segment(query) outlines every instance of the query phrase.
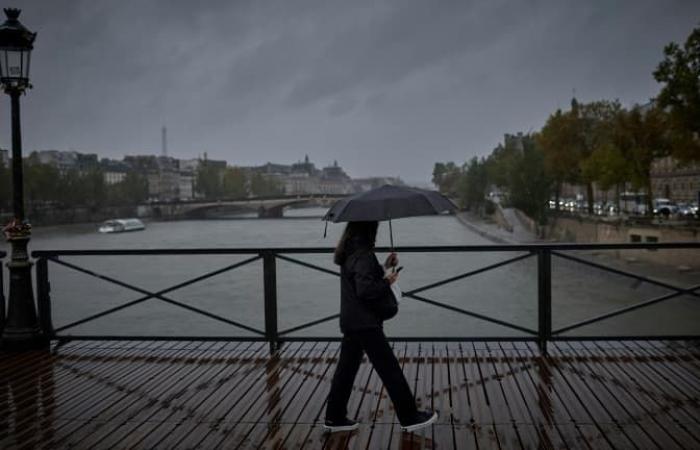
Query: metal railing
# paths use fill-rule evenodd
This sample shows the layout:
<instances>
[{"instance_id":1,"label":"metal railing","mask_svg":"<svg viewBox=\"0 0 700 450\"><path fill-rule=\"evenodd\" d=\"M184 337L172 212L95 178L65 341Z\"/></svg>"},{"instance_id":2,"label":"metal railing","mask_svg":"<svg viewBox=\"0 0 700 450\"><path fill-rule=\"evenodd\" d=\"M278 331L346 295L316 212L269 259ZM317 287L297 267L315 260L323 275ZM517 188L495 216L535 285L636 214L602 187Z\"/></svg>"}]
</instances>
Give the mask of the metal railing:
<instances>
[{"instance_id":1,"label":"metal railing","mask_svg":"<svg viewBox=\"0 0 700 450\"><path fill-rule=\"evenodd\" d=\"M332 248L255 248L209 249L192 249L110 250L52 250L31 252L36 259L37 302L41 329L53 339L124 339L139 340L172 339L181 340L184 336L147 336L67 335L64 331L152 299L156 299L253 334L246 336L187 336L185 339L267 341L274 350L284 341L304 341L339 340L338 336L293 336L292 333L339 318L337 313L282 330L278 329L277 276L276 261L280 260L323 273L339 276L340 272L298 259L299 254L331 254ZM587 250L625 250L700 249L700 242L680 242L676 243L591 244L541 244L408 247L395 248L399 253L459 253L470 252L521 253L507 259L434 282L403 292L404 297L521 332L523 336L462 336L452 337L430 336L402 336L394 339L406 341L465 341L484 340L535 341L544 353L548 341L560 340L699 339L700 335L657 335L579 336L564 334L585 326L685 295L700 298L700 284L685 288L587 260L563 252ZM664 288L672 292L611 311L604 314L554 329L552 325L552 257L560 258ZM423 292L529 258L535 258L537 266L537 298L538 304L537 329L533 329L427 297ZM68 256L142 256L146 255L161 256L203 255L231 255L248 256L245 259L156 291L145 289L61 259ZM259 260L263 262L264 314L264 330L169 298L167 294L223 273L235 270ZM54 329L51 311L51 289L49 277L49 262L77 271L140 294L138 298ZM389 248L377 248L376 252L388 252Z\"/></svg>"}]
</instances>

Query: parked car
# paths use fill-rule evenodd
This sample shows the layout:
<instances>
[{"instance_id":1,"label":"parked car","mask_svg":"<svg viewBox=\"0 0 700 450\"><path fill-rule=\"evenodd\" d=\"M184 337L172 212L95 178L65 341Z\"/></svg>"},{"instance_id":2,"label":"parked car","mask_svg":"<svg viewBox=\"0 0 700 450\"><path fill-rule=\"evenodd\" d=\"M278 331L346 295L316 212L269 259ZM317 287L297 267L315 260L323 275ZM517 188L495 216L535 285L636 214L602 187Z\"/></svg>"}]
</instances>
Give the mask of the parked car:
<instances>
[{"instance_id":1,"label":"parked car","mask_svg":"<svg viewBox=\"0 0 700 450\"><path fill-rule=\"evenodd\" d=\"M687 204L678 204L679 209L678 214L682 217L688 219L698 217L698 205L693 203Z\"/></svg>"},{"instance_id":2,"label":"parked car","mask_svg":"<svg viewBox=\"0 0 700 450\"><path fill-rule=\"evenodd\" d=\"M677 205L668 199L662 198L658 198L654 200L654 207L653 211L654 215L662 215L668 217L668 216L677 214L680 211Z\"/></svg>"}]
</instances>

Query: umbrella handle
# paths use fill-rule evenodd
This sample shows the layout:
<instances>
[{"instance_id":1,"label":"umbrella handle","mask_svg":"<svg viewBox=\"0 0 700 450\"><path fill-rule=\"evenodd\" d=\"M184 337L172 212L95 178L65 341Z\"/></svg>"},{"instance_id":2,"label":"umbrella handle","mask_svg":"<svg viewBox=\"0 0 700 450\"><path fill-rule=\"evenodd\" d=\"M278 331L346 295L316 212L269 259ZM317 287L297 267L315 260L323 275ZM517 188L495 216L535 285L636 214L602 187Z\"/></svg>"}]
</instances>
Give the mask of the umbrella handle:
<instances>
[{"instance_id":1,"label":"umbrella handle","mask_svg":"<svg viewBox=\"0 0 700 450\"><path fill-rule=\"evenodd\" d=\"M392 253L394 251L393 232L391 218L389 218L390 237L390 245Z\"/></svg>"}]
</instances>

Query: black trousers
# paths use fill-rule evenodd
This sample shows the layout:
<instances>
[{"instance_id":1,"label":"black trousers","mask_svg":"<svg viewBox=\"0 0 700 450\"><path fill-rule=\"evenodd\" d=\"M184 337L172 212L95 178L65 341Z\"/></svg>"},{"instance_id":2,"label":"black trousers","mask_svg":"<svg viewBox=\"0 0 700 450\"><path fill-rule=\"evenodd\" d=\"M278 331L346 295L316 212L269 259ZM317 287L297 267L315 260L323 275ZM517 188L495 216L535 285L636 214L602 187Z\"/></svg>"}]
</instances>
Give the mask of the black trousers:
<instances>
[{"instance_id":1,"label":"black trousers","mask_svg":"<svg viewBox=\"0 0 700 450\"><path fill-rule=\"evenodd\" d=\"M326 410L326 420L339 420L345 418L347 414L347 403L351 394L354 381L362 360L363 352L367 354L368 358L382 381L393 403L400 422L407 423L411 420L417 411L415 399L406 380L401 368L382 330L378 329L371 329L344 334L341 346L339 361L333 377Z\"/></svg>"}]
</instances>

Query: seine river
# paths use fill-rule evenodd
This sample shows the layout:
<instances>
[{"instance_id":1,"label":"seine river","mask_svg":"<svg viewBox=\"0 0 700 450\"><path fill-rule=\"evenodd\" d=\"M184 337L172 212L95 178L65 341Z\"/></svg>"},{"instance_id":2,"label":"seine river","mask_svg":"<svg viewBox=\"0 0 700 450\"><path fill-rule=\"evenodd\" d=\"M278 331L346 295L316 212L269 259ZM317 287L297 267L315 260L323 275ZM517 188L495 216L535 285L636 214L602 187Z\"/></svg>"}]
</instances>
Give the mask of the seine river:
<instances>
[{"instance_id":1,"label":"seine river","mask_svg":"<svg viewBox=\"0 0 700 450\"><path fill-rule=\"evenodd\" d=\"M333 247L340 235L344 225L329 224L327 238L323 239L323 223L318 217L323 211L315 209L285 211L289 218L156 222L148 222L146 231L104 235L97 232L95 225L74 225L37 228L34 233L30 249L103 249L279 247ZM533 329L537 329L537 291L536 258L528 259L421 293L425 297ZM665 289L641 283L553 257L553 323L556 328L670 292ZM64 334L249 336L248 332L155 299L151 299L132 307L62 332ZM167 294L170 298L259 329L264 329L262 261L256 262ZM220 256L68 257L64 260L150 291L160 290L244 259L249 256ZM279 329L284 330L337 312L339 308L339 283L336 277L278 259L277 266ZM49 266L54 323L57 328L143 295L50 262ZM388 336L503 336L522 333L407 298L402 301L399 314L385 325ZM696 298L685 296L576 330L577 335L612 334L660 334L697 333L700 316ZM400 281L403 290L408 290L512 257L519 253L496 252L492 253L399 254L402 271ZM453 216L433 216L396 220L393 224L396 245L470 245L491 243L466 228ZM297 332L298 336L339 336L337 319ZM330 254L325 255L290 255L295 258L335 270ZM389 245L388 226L381 224L377 245ZM585 255L604 262L606 255Z\"/></svg>"}]
</instances>

